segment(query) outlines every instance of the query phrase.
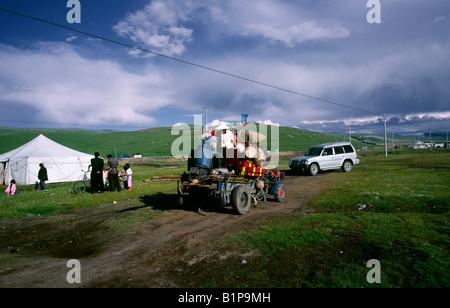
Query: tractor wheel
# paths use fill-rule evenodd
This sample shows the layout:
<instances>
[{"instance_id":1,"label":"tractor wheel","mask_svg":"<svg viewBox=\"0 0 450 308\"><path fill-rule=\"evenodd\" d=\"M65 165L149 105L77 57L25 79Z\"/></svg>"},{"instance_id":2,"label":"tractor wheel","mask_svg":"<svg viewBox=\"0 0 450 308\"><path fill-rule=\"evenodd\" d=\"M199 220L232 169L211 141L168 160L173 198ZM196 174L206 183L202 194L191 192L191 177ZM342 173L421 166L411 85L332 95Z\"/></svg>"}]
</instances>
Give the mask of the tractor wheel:
<instances>
[{"instance_id":1,"label":"tractor wheel","mask_svg":"<svg viewBox=\"0 0 450 308\"><path fill-rule=\"evenodd\" d=\"M285 200L286 194L286 188L284 184L279 184L277 188L277 190L275 194L274 193L275 200L279 202L283 202Z\"/></svg>"},{"instance_id":2,"label":"tractor wheel","mask_svg":"<svg viewBox=\"0 0 450 308\"><path fill-rule=\"evenodd\" d=\"M233 207L233 208L238 214L242 215L246 214L249 210L251 205L251 195L248 189L245 185L239 185L234 188L231 194L231 203Z\"/></svg>"}]
</instances>

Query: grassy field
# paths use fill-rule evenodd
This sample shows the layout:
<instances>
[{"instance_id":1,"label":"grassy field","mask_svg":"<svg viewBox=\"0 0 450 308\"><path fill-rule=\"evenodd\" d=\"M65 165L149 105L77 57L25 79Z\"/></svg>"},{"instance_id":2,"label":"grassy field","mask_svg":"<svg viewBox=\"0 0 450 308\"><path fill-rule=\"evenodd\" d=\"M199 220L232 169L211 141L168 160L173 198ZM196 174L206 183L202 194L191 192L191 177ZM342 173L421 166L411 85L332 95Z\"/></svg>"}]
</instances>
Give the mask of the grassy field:
<instances>
[{"instance_id":1,"label":"grassy field","mask_svg":"<svg viewBox=\"0 0 450 308\"><path fill-rule=\"evenodd\" d=\"M102 194L72 194L73 183L58 183L48 184L49 188L49 192L41 191L35 191L34 185L22 186L18 186L20 194L13 196L6 196L4 193L0 194L0 219L28 216L42 216L56 214L62 211L74 208L87 207L94 205L117 202L122 201L135 200L137 205L143 205L139 198L145 195L157 194L165 192L176 193L176 182L172 183L144 183L143 180L150 178L155 175L172 174L180 174L186 170L186 164L162 162L155 165L133 165L133 186L131 191L117 192L106 192ZM0 185L2 192L6 189L6 185Z\"/></svg>"},{"instance_id":2,"label":"grassy field","mask_svg":"<svg viewBox=\"0 0 450 308\"><path fill-rule=\"evenodd\" d=\"M326 177L329 184L322 193L310 201L308 214L301 213L283 214L271 223L244 233L237 233L228 240L231 246L239 246L242 251L257 251L264 257L249 263L247 267L228 269L220 283L212 277L204 282L205 287L419 287L439 287L446 288L450 286L449 257L448 249L450 244L448 224L450 199L450 151L407 150L395 151L385 158L383 152L372 150L357 153L362 162L349 175L339 171L327 172L318 176ZM0 195L0 219L52 215L68 209L125 201L142 207L142 196L162 194L175 194L177 182L145 184L142 180L154 175L179 174L186 170L185 163L162 162L155 165L133 165L133 188L131 192L75 195L71 193L73 183L49 184L50 192L36 192L32 186L19 186L20 194L15 196ZM110 144L127 145L142 143L135 150L150 155L165 154L164 140L170 133L170 127L157 132L149 131L122 133L113 132L59 131L45 133L48 137L81 151L90 152L96 151L94 144L102 144L105 150L113 148ZM309 145L335 140L336 137L282 127L280 131L280 144L283 150L305 150ZM11 150L39 133L33 130L26 132L0 131L0 141L3 151ZM365 266L370 259L378 259L381 266L381 284L369 284L365 277L370 269ZM115 224L119 229L138 223L143 219L130 212L125 221ZM143 140L151 140L160 138L154 150L142 151ZM288 187L288 191L301 193L301 187ZM280 169L287 169L287 159L282 159ZM366 208L359 210L358 204L367 204ZM151 215L158 215L158 209L152 209Z\"/></svg>"},{"instance_id":3,"label":"grassy field","mask_svg":"<svg viewBox=\"0 0 450 308\"><path fill-rule=\"evenodd\" d=\"M247 273L242 272L230 273L229 277L240 276L241 286L252 287L390 287L450 287L448 212L450 203L450 155L447 151L429 152L399 151L387 159L376 153L370 153L360 156L362 163L353 169L351 178L342 172L330 172L324 175L332 178L333 185L311 201L309 205L315 213L293 217L281 216L277 221L245 233L234 235L231 240L250 250L256 249L269 258L268 262L279 264L281 272L289 271L289 279L282 275L277 276L267 270L268 264L262 264L250 274L249 279L242 279ZM381 284L369 284L365 278L369 270L366 266L370 259L378 259L381 266ZM358 204L369 204L360 211Z\"/></svg>"}]
</instances>

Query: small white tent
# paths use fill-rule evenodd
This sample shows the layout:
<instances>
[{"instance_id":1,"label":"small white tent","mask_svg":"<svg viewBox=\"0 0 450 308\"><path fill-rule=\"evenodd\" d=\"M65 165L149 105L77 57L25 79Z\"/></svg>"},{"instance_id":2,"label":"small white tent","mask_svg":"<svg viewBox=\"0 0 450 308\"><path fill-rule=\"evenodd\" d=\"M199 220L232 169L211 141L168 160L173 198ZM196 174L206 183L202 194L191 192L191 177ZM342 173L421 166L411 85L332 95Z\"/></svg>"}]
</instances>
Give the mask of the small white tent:
<instances>
[{"instance_id":1,"label":"small white tent","mask_svg":"<svg viewBox=\"0 0 450 308\"><path fill-rule=\"evenodd\" d=\"M33 140L14 150L0 155L0 184L9 184L10 180L14 179L16 184L23 185L33 184L38 180L39 164L42 162L47 169L48 177L48 183L77 181L83 178L82 170L86 170L90 164L90 160L94 156L71 149L55 142L41 134Z\"/></svg>"}]
</instances>

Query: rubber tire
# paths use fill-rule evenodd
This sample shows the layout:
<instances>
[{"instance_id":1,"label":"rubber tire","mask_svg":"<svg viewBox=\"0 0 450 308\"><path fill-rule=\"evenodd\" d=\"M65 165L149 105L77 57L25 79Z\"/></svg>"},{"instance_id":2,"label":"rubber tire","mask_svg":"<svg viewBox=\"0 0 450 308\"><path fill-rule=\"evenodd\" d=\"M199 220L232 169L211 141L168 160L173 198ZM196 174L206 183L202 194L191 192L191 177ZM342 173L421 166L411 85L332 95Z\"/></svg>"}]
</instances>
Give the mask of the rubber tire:
<instances>
[{"instance_id":1,"label":"rubber tire","mask_svg":"<svg viewBox=\"0 0 450 308\"><path fill-rule=\"evenodd\" d=\"M242 215L246 214L249 210L251 205L251 195L247 186L243 185L237 185L233 190L231 194L231 203L236 213Z\"/></svg>"},{"instance_id":2,"label":"rubber tire","mask_svg":"<svg viewBox=\"0 0 450 308\"><path fill-rule=\"evenodd\" d=\"M312 163L309 167L309 172L311 176L316 176L319 172L320 169L317 163Z\"/></svg>"},{"instance_id":3,"label":"rubber tire","mask_svg":"<svg viewBox=\"0 0 450 308\"><path fill-rule=\"evenodd\" d=\"M345 160L341 168L342 170L342 171L346 172L350 172L352 169L352 162L350 160L346 160L346 162Z\"/></svg>"},{"instance_id":4,"label":"rubber tire","mask_svg":"<svg viewBox=\"0 0 450 308\"><path fill-rule=\"evenodd\" d=\"M86 190L86 185L84 181L78 181L74 183L73 188L73 192L76 194L81 194L85 192Z\"/></svg>"},{"instance_id":5,"label":"rubber tire","mask_svg":"<svg viewBox=\"0 0 450 308\"><path fill-rule=\"evenodd\" d=\"M286 188L284 184L279 184L277 188L277 190L275 194L274 193L275 200L279 202L283 202L285 200L286 194Z\"/></svg>"}]
</instances>

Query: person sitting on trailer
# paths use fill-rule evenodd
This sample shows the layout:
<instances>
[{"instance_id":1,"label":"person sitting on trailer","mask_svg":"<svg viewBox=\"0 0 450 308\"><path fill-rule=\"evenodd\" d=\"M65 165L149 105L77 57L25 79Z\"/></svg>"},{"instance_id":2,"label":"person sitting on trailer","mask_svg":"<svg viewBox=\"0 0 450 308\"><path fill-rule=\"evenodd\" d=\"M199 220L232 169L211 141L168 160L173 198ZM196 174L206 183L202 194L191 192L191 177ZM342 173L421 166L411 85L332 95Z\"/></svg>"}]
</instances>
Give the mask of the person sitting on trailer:
<instances>
[{"instance_id":1,"label":"person sitting on trailer","mask_svg":"<svg viewBox=\"0 0 450 308\"><path fill-rule=\"evenodd\" d=\"M235 154L234 147L234 138L233 134L229 129L225 122L220 122L219 126L215 129L218 130L222 130L221 141L221 145L222 151L225 167L229 168L227 167L233 166Z\"/></svg>"}]
</instances>

